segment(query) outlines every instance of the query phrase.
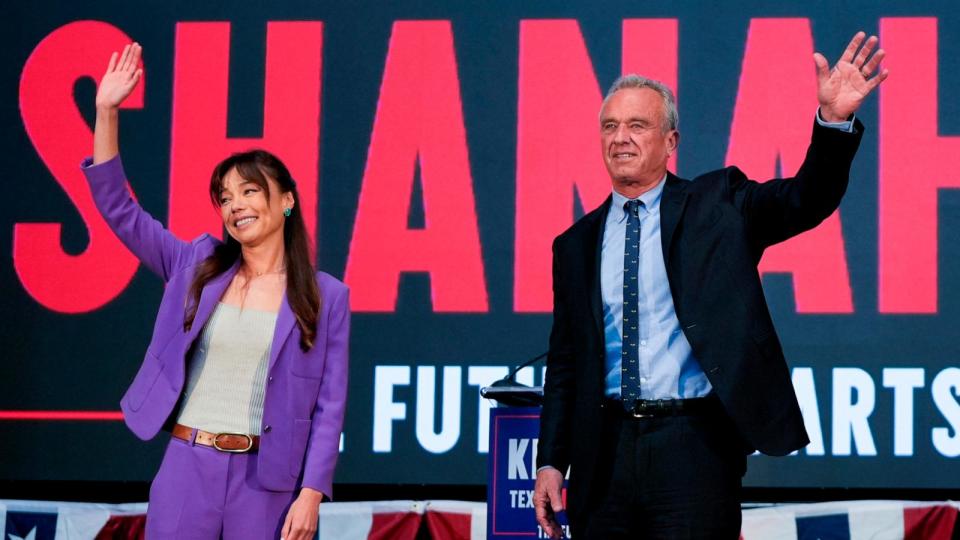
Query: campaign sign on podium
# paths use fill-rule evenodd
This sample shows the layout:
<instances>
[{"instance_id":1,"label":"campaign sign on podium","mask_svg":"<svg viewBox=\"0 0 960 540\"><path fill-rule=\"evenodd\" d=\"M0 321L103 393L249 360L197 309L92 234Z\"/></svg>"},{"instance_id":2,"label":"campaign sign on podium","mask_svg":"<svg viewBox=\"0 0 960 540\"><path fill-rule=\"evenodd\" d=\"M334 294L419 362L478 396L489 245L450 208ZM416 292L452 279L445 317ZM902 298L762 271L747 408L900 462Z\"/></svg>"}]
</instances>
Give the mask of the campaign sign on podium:
<instances>
[{"instance_id":1,"label":"campaign sign on podium","mask_svg":"<svg viewBox=\"0 0 960 540\"><path fill-rule=\"evenodd\" d=\"M536 475L536 449L539 431L540 407L500 407L491 409L489 437L488 486L487 538L500 540L542 538L547 538L537 523L533 503L533 493ZM561 513L558 520L563 527L568 538L569 534L565 513ZM566 497L566 488L564 487L564 500Z\"/></svg>"}]
</instances>

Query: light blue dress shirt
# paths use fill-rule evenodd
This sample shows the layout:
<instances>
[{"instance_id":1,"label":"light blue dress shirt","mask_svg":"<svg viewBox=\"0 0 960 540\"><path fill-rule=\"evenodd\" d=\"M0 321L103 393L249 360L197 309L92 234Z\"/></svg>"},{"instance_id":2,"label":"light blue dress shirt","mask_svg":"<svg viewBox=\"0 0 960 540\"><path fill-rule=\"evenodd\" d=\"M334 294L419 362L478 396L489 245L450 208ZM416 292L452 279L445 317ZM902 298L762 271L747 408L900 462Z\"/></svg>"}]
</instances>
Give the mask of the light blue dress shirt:
<instances>
[{"instance_id":1,"label":"light blue dress shirt","mask_svg":"<svg viewBox=\"0 0 960 540\"><path fill-rule=\"evenodd\" d=\"M676 315L665 267L662 248L660 222L660 203L666 175L656 187L640 196L640 257L638 263L639 289L638 293L639 355L639 375L642 399L696 398L706 396L712 388L682 331ZM605 331L605 395L619 399L621 385L622 331L624 244L627 216L624 206L629 199L614 190L604 229L601 256L601 289ZM821 125L848 132L852 131L854 121L830 122L823 121L818 111L815 119Z\"/></svg>"},{"instance_id":2,"label":"light blue dress shirt","mask_svg":"<svg viewBox=\"0 0 960 540\"><path fill-rule=\"evenodd\" d=\"M665 176L656 187L640 196L640 255L638 263L638 316L639 378L642 399L692 398L706 396L712 388L696 359L677 319L665 267L661 242L660 205ZM629 199L614 191L604 230L601 255L601 292L603 303L606 351L605 370L606 395L619 399L621 384L622 331L624 244L627 216L624 206Z\"/></svg>"}]
</instances>

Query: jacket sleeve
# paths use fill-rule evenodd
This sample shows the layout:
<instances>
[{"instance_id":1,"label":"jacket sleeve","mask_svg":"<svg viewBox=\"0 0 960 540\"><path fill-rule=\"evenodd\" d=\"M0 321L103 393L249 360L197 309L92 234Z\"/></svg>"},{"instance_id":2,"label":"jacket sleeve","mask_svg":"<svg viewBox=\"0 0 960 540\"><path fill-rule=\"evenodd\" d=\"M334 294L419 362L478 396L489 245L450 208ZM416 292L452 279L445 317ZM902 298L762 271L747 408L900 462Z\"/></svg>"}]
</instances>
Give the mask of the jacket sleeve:
<instances>
[{"instance_id":1,"label":"jacket sleeve","mask_svg":"<svg viewBox=\"0 0 960 540\"><path fill-rule=\"evenodd\" d=\"M202 235L191 243L179 239L143 209L134 199L129 188L119 155L101 164L93 165L91 158L86 158L80 166L88 181L95 204L112 231L133 254L152 271L168 282L176 271L193 262L199 245L218 242L209 235Z\"/></svg>"},{"instance_id":2,"label":"jacket sleeve","mask_svg":"<svg viewBox=\"0 0 960 540\"><path fill-rule=\"evenodd\" d=\"M317 490L331 498L334 471L339 454L339 443L344 420L347 393L350 323L349 292L346 287L340 287L339 294L325 300L331 302L328 317L326 348L326 356L320 388L313 414L304 467L302 486Z\"/></svg>"},{"instance_id":3,"label":"jacket sleeve","mask_svg":"<svg viewBox=\"0 0 960 540\"><path fill-rule=\"evenodd\" d=\"M559 238L553 243L553 289L554 299L553 322L549 341L543 403L541 414L537 456L537 469L550 465L565 474L569 465L570 450L569 446L576 381L573 341L571 330L570 311L565 290L567 286L562 273L559 251Z\"/></svg>"},{"instance_id":4,"label":"jacket sleeve","mask_svg":"<svg viewBox=\"0 0 960 540\"><path fill-rule=\"evenodd\" d=\"M863 123L855 119L853 132L848 132L814 123L812 138L804 160L795 176L791 178L776 179L761 183L750 180L738 168L727 168L727 178L734 204L743 216L751 246L758 260L764 249L817 226L838 208L848 184L851 165L864 131Z\"/></svg>"}]
</instances>

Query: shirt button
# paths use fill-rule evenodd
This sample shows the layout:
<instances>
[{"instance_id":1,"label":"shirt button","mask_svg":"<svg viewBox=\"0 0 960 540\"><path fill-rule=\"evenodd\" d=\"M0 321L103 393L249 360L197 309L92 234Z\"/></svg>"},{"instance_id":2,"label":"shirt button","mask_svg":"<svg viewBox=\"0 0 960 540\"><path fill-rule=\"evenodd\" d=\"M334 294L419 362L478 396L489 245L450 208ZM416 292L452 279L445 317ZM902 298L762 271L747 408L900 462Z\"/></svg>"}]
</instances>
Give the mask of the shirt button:
<instances>
[{"instance_id":1,"label":"shirt button","mask_svg":"<svg viewBox=\"0 0 960 540\"><path fill-rule=\"evenodd\" d=\"M642 345L640 346L645 346L647 342L646 340L641 340L640 344Z\"/></svg>"},{"instance_id":2,"label":"shirt button","mask_svg":"<svg viewBox=\"0 0 960 540\"><path fill-rule=\"evenodd\" d=\"M272 428L270 425L266 425L263 430L264 432L265 433L270 432Z\"/></svg>"},{"instance_id":3,"label":"shirt button","mask_svg":"<svg viewBox=\"0 0 960 540\"><path fill-rule=\"evenodd\" d=\"M274 380L273 376L269 376L268 378L268 382L272 382Z\"/></svg>"},{"instance_id":4,"label":"shirt button","mask_svg":"<svg viewBox=\"0 0 960 540\"><path fill-rule=\"evenodd\" d=\"M645 383L646 381L647 383L647 379L646 377L642 377L641 376L640 381Z\"/></svg>"}]
</instances>

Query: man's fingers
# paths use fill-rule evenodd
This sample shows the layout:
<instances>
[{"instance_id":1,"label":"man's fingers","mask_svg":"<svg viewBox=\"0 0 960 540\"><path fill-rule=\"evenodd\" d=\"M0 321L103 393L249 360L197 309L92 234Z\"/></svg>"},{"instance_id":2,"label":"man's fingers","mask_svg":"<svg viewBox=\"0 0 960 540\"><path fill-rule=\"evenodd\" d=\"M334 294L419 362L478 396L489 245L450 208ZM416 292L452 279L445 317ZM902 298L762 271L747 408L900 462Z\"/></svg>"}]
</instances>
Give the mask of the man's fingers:
<instances>
[{"instance_id":1,"label":"man's fingers","mask_svg":"<svg viewBox=\"0 0 960 540\"><path fill-rule=\"evenodd\" d=\"M888 77L889 73L888 69L883 69L880 73L868 81L869 91L871 91L874 89Z\"/></svg>"},{"instance_id":2,"label":"man's fingers","mask_svg":"<svg viewBox=\"0 0 960 540\"><path fill-rule=\"evenodd\" d=\"M885 56L885 51L882 49L878 49L874 55L870 59L863 67L860 72L866 77L870 75L877 68L879 64Z\"/></svg>"},{"instance_id":3,"label":"man's fingers","mask_svg":"<svg viewBox=\"0 0 960 540\"><path fill-rule=\"evenodd\" d=\"M536 513L536 518L538 523L542 528L547 529L549 526L549 521L544 511L538 509Z\"/></svg>"},{"instance_id":4,"label":"man's fingers","mask_svg":"<svg viewBox=\"0 0 960 540\"><path fill-rule=\"evenodd\" d=\"M818 78L822 80L828 78L830 70L828 61L821 53L815 52L813 56L817 71Z\"/></svg>"},{"instance_id":5,"label":"man's fingers","mask_svg":"<svg viewBox=\"0 0 960 540\"><path fill-rule=\"evenodd\" d=\"M544 515L542 516L538 514L537 517L537 522L546 534L552 538L558 538L560 528L558 523L550 516Z\"/></svg>"},{"instance_id":6,"label":"man's fingers","mask_svg":"<svg viewBox=\"0 0 960 540\"><path fill-rule=\"evenodd\" d=\"M535 513L538 520L545 519L548 515L548 501L543 498L539 497L538 494L535 494L534 499L534 503Z\"/></svg>"},{"instance_id":7,"label":"man's fingers","mask_svg":"<svg viewBox=\"0 0 960 540\"><path fill-rule=\"evenodd\" d=\"M551 525L546 520L542 520L538 518L538 523L541 528L548 537L553 537L553 533Z\"/></svg>"},{"instance_id":8,"label":"man's fingers","mask_svg":"<svg viewBox=\"0 0 960 540\"><path fill-rule=\"evenodd\" d=\"M859 49L866 35L862 30L854 36L841 56L840 61L851 63L857 50Z\"/></svg>"},{"instance_id":9,"label":"man's fingers","mask_svg":"<svg viewBox=\"0 0 960 540\"><path fill-rule=\"evenodd\" d=\"M563 479L559 472L555 470L543 470L538 474L533 496L533 500L537 521L547 536L558 540L561 536L561 529L555 518L557 513L564 510L561 491Z\"/></svg>"},{"instance_id":10,"label":"man's fingers","mask_svg":"<svg viewBox=\"0 0 960 540\"><path fill-rule=\"evenodd\" d=\"M535 514L538 521L545 529L553 519L553 510L551 502L544 494L535 494L534 501Z\"/></svg>"},{"instance_id":11,"label":"man's fingers","mask_svg":"<svg viewBox=\"0 0 960 540\"><path fill-rule=\"evenodd\" d=\"M557 539L561 537L561 530L559 525L555 518L555 512L558 511L555 503L535 496L534 503L537 522L546 535L553 539Z\"/></svg>"},{"instance_id":12,"label":"man's fingers","mask_svg":"<svg viewBox=\"0 0 960 540\"><path fill-rule=\"evenodd\" d=\"M859 68L865 64L870 54L878 42L878 38L875 36L870 36L866 41L866 42L857 54L856 58L853 62L854 66Z\"/></svg>"},{"instance_id":13,"label":"man's fingers","mask_svg":"<svg viewBox=\"0 0 960 540\"><path fill-rule=\"evenodd\" d=\"M549 493L550 499L551 507L554 513L557 513L564 510L561 492L562 491L558 488Z\"/></svg>"}]
</instances>

